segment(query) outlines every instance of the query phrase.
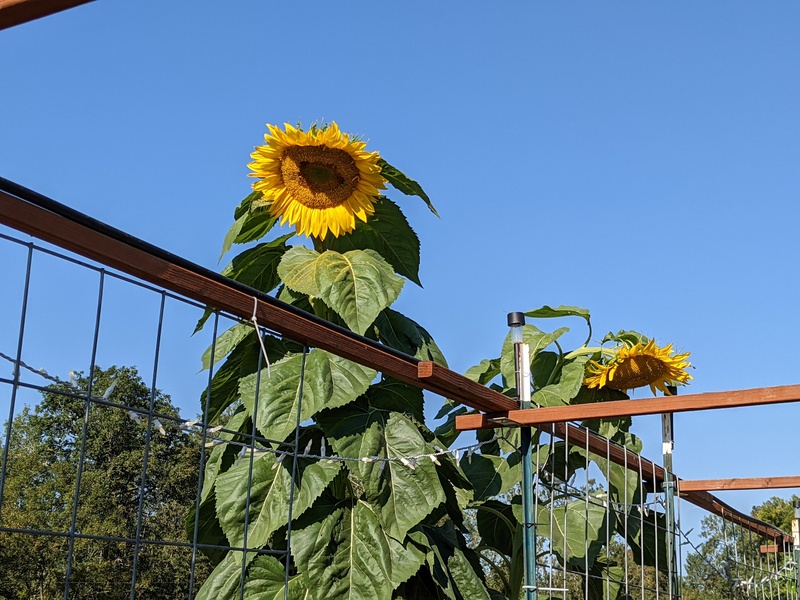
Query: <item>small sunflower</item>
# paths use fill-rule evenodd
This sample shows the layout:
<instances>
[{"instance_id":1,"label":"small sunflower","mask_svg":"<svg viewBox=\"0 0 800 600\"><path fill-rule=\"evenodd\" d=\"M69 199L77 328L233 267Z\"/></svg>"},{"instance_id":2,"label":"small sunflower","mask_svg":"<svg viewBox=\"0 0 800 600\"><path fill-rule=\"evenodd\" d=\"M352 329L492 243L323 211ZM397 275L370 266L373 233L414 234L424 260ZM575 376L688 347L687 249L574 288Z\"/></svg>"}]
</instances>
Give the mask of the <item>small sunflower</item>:
<instances>
[{"instance_id":1,"label":"small sunflower","mask_svg":"<svg viewBox=\"0 0 800 600\"><path fill-rule=\"evenodd\" d=\"M590 388L608 388L623 391L648 385L655 396L656 388L669 396L668 385L687 383L693 377L685 371L692 365L686 360L690 353L672 354L672 343L662 348L656 345L651 339L647 344L638 343L630 347L624 345L619 348L616 355L607 363L590 362L587 369L589 374L583 382Z\"/></svg>"},{"instance_id":2,"label":"small sunflower","mask_svg":"<svg viewBox=\"0 0 800 600\"><path fill-rule=\"evenodd\" d=\"M364 222L373 213L376 197L386 185L378 162L380 158L379 153L365 151L366 143L341 132L334 121L324 127L312 127L307 133L286 123L284 131L268 123L269 134L265 134L266 144L255 148L249 168L254 172L249 175L259 179L253 185L253 189L262 193L272 215L281 219L281 225L287 222L296 227L297 233L323 239L329 230L335 237L354 230L356 217Z\"/></svg>"}]
</instances>

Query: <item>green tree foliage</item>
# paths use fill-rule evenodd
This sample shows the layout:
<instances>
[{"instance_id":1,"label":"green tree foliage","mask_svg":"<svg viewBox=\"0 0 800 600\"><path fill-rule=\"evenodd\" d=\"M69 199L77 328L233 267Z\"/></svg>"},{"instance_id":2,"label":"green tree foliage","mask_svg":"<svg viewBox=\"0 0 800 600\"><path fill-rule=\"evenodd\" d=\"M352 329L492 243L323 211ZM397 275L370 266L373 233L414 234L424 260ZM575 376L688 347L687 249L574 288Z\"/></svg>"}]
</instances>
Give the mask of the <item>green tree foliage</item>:
<instances>
[{"instance_id":1,"label":"green tree foliage","mask_svg":"<svg viewBox=\"0 0 800 600\"><path fill-rule=\"evenodd\" d=\"M61 535L70 529L82 440L86 400L79 395L88 389L89 378L80 376L75 385L59 384L51 386L34 408L25 407L13 421L6 482L0 521L4 527L33 530L44 533L0 533L0 598L8 600L63 597L69 540ZM200 454L200 441L173 428L153 426L143 498L141 482L147 424L146 415L137 423L127 409L92 403L88 424L75 530L89 536L135 539L140 522L140 540L187 541L184 524L185 513L195 500ZM70 586L70 598L129 598L133 569L134 543L87 538L75 540ZM140 547L137 568L136 599L187 598L191 550L147 543ZM116 381L109 398L111 402L147 410L151 401L150 388L142 382L135 368L113 367L105 370L97 368L92 379L93 395L101 395ZM155 413L179 416L168 395L158 392L153 400ZM208 561L202 557L196 572L201 580L210 572ZM142 503L141 521L139 517L140 499Z\"/></svg>"},{"instance_id":2,"label":"green tree foliage","mask_svg":"<svg viewBox=\"0 0 800 600\"><path fill-rule=\"evenodd\" d=\"M791 559L790 555L778 554L776 567L775 555L760 555L759 546L768 542L715 516L707 516L702 520L701 527L702 542L697 550L688 554L685 561L685 575L683 581L684 593L687 600L718 600L761 595L762 589L742 587L739 582L757 582L765 579L770 569L774 571ZM789 499L773 497L752 509L751 515L773 525L786 532L790 532L794 514L793 501L800 499L795 494ZM786 592L787 581L776 579L763 585L767 593L776 593L779 588Z\"/></svg>"},{"instance_id":3,"label":"green tree foliage","mask_svg":"<svg viewBox=\"0 0 800 600\"><path fill-rule=\"evenodd\" d=\"M754 506L751 513L754 517L774 525L785 532L792 533L792 522L794 518L794 501L800 501L800 497L792 494L792 498L786 499L774 496L760 505Z\"/></svg>"}]
</instances>

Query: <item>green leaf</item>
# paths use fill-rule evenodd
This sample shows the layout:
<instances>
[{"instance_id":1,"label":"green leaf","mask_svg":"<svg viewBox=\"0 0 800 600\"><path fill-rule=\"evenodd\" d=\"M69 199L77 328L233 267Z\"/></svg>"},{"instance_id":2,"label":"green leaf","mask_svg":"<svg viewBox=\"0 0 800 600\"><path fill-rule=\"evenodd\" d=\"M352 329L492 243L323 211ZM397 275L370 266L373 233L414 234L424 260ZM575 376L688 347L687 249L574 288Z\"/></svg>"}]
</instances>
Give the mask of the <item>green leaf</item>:
<instances>
[{"instance_id":1,"label":"green leaf","mask_svg":"<svg viewBox=\"0 0 800 600\"><path fill-rule=\"evenodd\" d=\"M486 587L467 559L463 551L459 548L455 548L447 563L453 580L462 597L477 600L490 600L490 596Z\"/></svg>"},{"instance_id":2,"label":"green leaf","mask_svg":"<svg viewBox=\"0 0 800 600\"><path fill-rule=\"evenodd\" d=\"M239 254L232 261L221 273L222 275L266 293L271 291L281 283L277 270L278 265L281 259L288 249L285 242L294 235L289 234L270 242L260 244Z\"/></svg>"},{"instance_id":3,"label":"green leaf","mask_svg":"<svg viewBox=\"0 0 800 600\"><path fill-rule=\"evenodd\" d=\"M606 535L606 507L590 502L587 507L586 500L575 500L563 506L553 507L549 505L540 505L537 517L537 534L549 538L554 552L564 560L572 564L591 566L605 543Z\"/></svg>"},{"instance_id":4,"label":"green leaf","mask_svg":"<svg viewBox=\"0 0 800 600\"><path fill-rule=\"evenodd\" d=\"M465 373L466 377L483 385L486 385L492 381L495 377L501 373L500 365L501 361L498 357L495 359L484 359L477 365L470 367Z\"/></svg>"},{"instance_id":5,"label":"green leaf","mask_svg":"<svg viewBox=\"0 0 800 600\"><path fill-rule=\"evenodd\" d=\"M575 316L583 318L588 322L590 322L590 313L588 309L572 306L567 306L561 305L555 308L546 305L541 308L526 312L524 316L532 318L555 318L571 316Z\"/></svg>"},{"instance_id":6,"label":"green leaf","mask_svg":"<svg viewBox=\"0 0 800 600\"><path fill-rule=\"evenodd\" d=\"M244 525L249 492L249 504L250 508L247 541L248 547L261 547L267 545L273 533L286 525L289 519L290 495L294 496L292 511L293 518L298 518L307 510L331 482L341 469L341 464L324 461L315 462L308 459L298 459L294 487L292 481L292 457L287 456L277 466L275 454L265 454L253 460L251 473L250 457L246 455L232 468L217 478L217 516L231 546L242 546L244 542Z\"/></svg>"},{"instance_id":7,"label":"green leaf","mask_svg":"<svg viewBox=\"0 0 800 600\"><path fill-rule=\"evenodd\" d=\"M474 501L482 501L503 494L511 489L519 480L519 468L514 469L510 468L505 458L489 455L472 454L471 456L463 456L460 461L461 468L471 483L474 489Z\"/></svg>"},{"instance_id":8,"label":"green leaf","mask_svg":"<svg viewBox=\"0 0 800 600\"><path fill-rule=\"evenodd\" d=\"M404 280L396 275L386 261L374 250L354 250L342 254L332 251L327 251L321 254L301 246L295 246L285 254L278 268L279 274L287 286L295 291L319 298L339 315L352 330L362 335L375 320L379 313L396 300L403 286Z\"/></svg>"},{"instance_id":9,"label":"green leaf","mask_svg":"<svg viewBox=\"0 0 800 600\"><path fill-rule=\"evenodd\" d=\"M623 518L617 528L621 536L627 534L627 540L637 564L652 567L658 565L660 571L665 571L667 563L666 515L651 509L640 512L639 507L631 507L630 512L627 516L627 529L622 525Z\"/></svg>"},{"instance_id":10,"label":"green leaf","mask_svg":"<svg viewBox=\"0 0 800 600\"><path fill-rule=\"evenodd\" d=\"M646 344L649 342L649 338L638 332L631 330L619 330L616 334L609 332L601 341L601 345L611 341L614 342L627 344L631 346L635 345L639 343Z\"/></svg>"},{"instance_id":11,"label":"green leaf","mask_svg":"<svg viewBox=\"0 0 800 600\"><path fill-rule=\"evenodd\" d=\"M330 408L345 405L364 393L377 375L376 371L319 349L314 349L306 356L305 375L302 374L303 358L301 354L292 354L272 365L270 369L262 369L258 389L258 411L254 405L258 374L249 375L239 381L239 391L243 402L251 415L256 412L257 427L265 437L282 441L296 428L298 403L302 403L300 421L305 421L324 408ZM302 399L300 393L301 376L303 380Z\"/></svg>"},{"instance_id":12,"label":"green leaf","mask_svg":"<svg viewBox=\"0 0 800 600\"><path fill-rule=\"evenodd\" d=\"M306 580L314 585L313 592L316 598L328 600L389 600L392 596L392 591L409 571L415 572L423 559L422 553L416 550L407 549L382 531L375 509L362 501L356 501L352 504L346 501L332 506L320 506L315 512L319 519L299 526L294 530L292 548L296 561Z\"/></svg>"},{"instance_id":13,"label":"green leaf","mask_svg":"<svg viewBox=\"0 0 800 600\"><path fill-rule=\"evenodd\" d=\"M461 406L447 415L447 419L445 422L437 427L434 432L437 438L447 447L449 447L457 440L461 433L462 432L456 429L456 417L472 412L467 407Z\"/></svg>"},{"instance_id":14,"label":"green leaf","mask_svg":"<svg viewBox=\"0 0 800 600\"><path fill-rule=\"evenodd\" d=\"M462 405L458 402L450 399L445 399L442 406L434 418L434 420L438 420Z\"/></svg>"},{"instance_id":15,"label":"green leaf","mask_svg":"<svg viewBox=\"0 0 800 600\"><path fill-rule=\"evenodd\" d=\"M236 600L240 597L241 573L243 553L239 551L230 551L213 571L197 594L196 600ZM247 562L251 562L256 555L248 553Z\"/></svg>"},{"instance_id":16,"label":"green leaf","mask_svg":"<svg viewBox=\"0 0 800 600\"><path fill-rule=\"evenodd\" d=\"M348 462L347 467L363 485L364 499L377 508L382 527L395 539L402 539L410 529L419 523L446 499L434 463L426 458L417 462L414 469L397 461L390 461L382 466L380 462ZM317 420L338 455L351 458L374 457L385 458L415 456L431 453L435 451L423 438L416 424L401 413L384 411L369 405L366 401L361 400L341 409L319 413Z\"/></svg>"},{"instance_id":17,"label":"green leaf","mask_svg":"<svg viewBox=\"0 0 800 600\"><path fill-rule=\"evenodd\" d=\"M201 496L201 502L207 500L213 491L217 476L227 471L233 464L239 451L239 446L230 444L223 444L213 447L204 469L204 478ZM247 413L243 410L234 415L225 425L225 429L232 431L245 431L249 434L252 423ZM232 440L240 436L224 431L213 434L219 439Z\"/></svg>"},{"instance_id":18,"label":"green leaf","mask_svg":"<svg viewBox=\"0 0 800 600\"><path fill-rule=\"evenodd\" d=\"M217 423L227 407L234 403L240 398L239 389L239 380L258 371L260 356L260 348L255 330L251 327L250 332L233 350L214 375L211 386L211 396L208 406L208 413L207 418L209 423ZM279 361L291 349L296 349L297 343L277 339L271 336L263 336L263 342L271 363ZM201 405L206 406L206 391L201 397Z\"/></svg>"},{"instance_id":19,"label":"green leaf","mask_svg":"<svg viewBox=\"0 0 800 600\"><path fill-rule=\"evenodd\" d=\"M220 335L215 342L206 349L201 358L202 368L201 370L205 370L216 364L233 350L233 348L243 340L250 334L254 332L254 328L252 324L248 323L238 323ZM212 349L214 353L213 362L211 357Z\"/></svg>"},{"instance_id":20,"label":"green leaf","mask_svg":"<svg viewBox=\"0 0 800 600\"><path fill-rule=\"evenodd\" d=\"M277 219L270 215L267 204L263 203L254 207L253 202L261 198L262 192L253 192L243 199L234 212L234 222L224 238L220 258L228 252L234 243L247 243L263 237L276 224Z\"/></svg>"},{"instance_id":21,"label":"green leaf","mask_svg":"<svg viewBox=\"0 0 800 600\"><path fill-rule=\"evenodd\" d=\"M383 159L380 159L378 164L381 168L381 175L394 187L399 191L407 195L415 195L421 198L432 212L438 217L439 216L430 199L419 184L391 165Z\"/></svg>"},{"instance_id":22,"label":"green leaf","mask_svg":"<svg viewBox=\"0 0 800 600\"><path fill-rule=\"evenodd\" d=\"M548 385L536 391L532 396L531 401L534 405L541 406L555 406L569 404L572 399L577 395L581 388L584 379L585 365L589 357L585 356L580 356L564 364L562 368L560 379L557 383Z\"/></svg>"},{"instance_id":23,"label":"green leaf","mask_svg":"<svg viewBox=\"0 0 800 600\"><path fill-rule=\"evenodd\" d=\"M376 251L394 268L395 272L410 279L419 286L420 241L398 206L387 198L380 196L374 204L375 213L365 222L357 220L355 230L337 237L329 233L325 241L326 248L342 253L352 250L369 249Z\"/></svg>"},{"instance_id":24,"label":"green leaf","mask_svg":"<svg viewBox=\"0 0 800 600\"><path fill-rule=\"evenodd\" d=\"M496 500L490 499L477 506L476 522L482 545L491 547L498 552L507 556L512 556L515 551L521 551L521 548L514 549L515 533L518 523L510 504Z\"/></svg>"},{"instance_id":25,"label":"green leaf","mask_svg":"<svg viewBox=\"0 0 800 600\"><path fill-rule=\"evenodd\" d=\"M206 307L203 314L197 323L194 330L193 329L192 336L202 330L208 320L214 313L215 309L211 307Z\"/></svg>"},{"instance_id":26,"label":"green leaf","mask_svg":"<svg viewBox=\"0 0 800 600\"><path fill-rule=\"evenodd\" d=\"M417 387L399 380L387 377L377 384L370 387L367 391L366 396L371 406L388 411L402 412L412 417L421 423L425 422L424 407L424 394L422 388Z\"/></svg>"},{"instance_id":27,"label":"green leaf","mask_svg":"<svg viewBox=\"0 0 800 600\"><path fill-rule=\"evenodd\" d=\"M382 343L421 360L432 361L443 366L447 366L446 359L430 334L419 324L402 314L389 308L380 313L375 321L375 328L378 339Z\"/></svg>"},{"instance_id":28,"label":"green leaf","mask_svg":"<svg viewBox=\"0 0 800 600\"><path fill-rule=\"evenodd\" d=\"M546 348L570 329L563 327L558 329L551 333L546 333L531 325L523 325L523 341L529 344L529 348L531 363L535 360L537 354ZM515 366L514 349L509 332L503 344L501 358L500 362L501 372L507 383L512 388L515 384Z\"/></svg>"},{"instance_id":29,"label":"green leaf","mask_svg":"<svg viewBox=\"0 0 800 600\"><path fill-rule=\"evenodd\" d=\"M536 356L532 362L531 371L534 389L541 389L553 381L557 381L557 375L553 373L558 367L559 356L557 353L548 351L541 351Z\"/></svg>"},{"instance_id":30,"label":"green leaf","mask_svg":"<svg viewBox=\"0 0 800 600\"><path fill-rule=\"evenodd\" d=\"M259 555L253 561L248 570L247 577L244 588L244 600L285 600L285 565L273 556L265 555ZM289 585L288 596L289 600L311 600L312 596L310 591L305 585L302 574L295 574L289 576Z\"/></svg>"}]
</instances>

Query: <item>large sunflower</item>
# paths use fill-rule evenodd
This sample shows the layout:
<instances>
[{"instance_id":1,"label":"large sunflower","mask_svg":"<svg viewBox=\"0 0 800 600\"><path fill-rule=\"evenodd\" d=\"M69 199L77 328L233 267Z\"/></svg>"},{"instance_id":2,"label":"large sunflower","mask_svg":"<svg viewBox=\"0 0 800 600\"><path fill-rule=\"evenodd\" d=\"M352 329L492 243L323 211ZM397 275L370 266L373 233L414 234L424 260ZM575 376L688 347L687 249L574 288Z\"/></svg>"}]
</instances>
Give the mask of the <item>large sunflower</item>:
<instances>
[{"instance_id":1,"label":"large sunflower","mask_svg":"<svg viewBox=\"0 0 800 600\"><path fill-rule=\"evenodd\" d=\"M268 124L269 134L265 134L266 144L255 148L249 168L254 172L249 175L259 179L253 185L253 189L262 193L272 215L296 227L297 232L315 238L323 238L329 230L335 237L355 229L356 217L363 221L375 212L373 205L380 189L386 189L379 162L379 153L364 151L366 143L341 132L334 121L322 128L314 127L305 132L285 123L285 131Z\"/></svg>"},{"instance_id":2,"label":"large sunflower","mask_svg":"<svg viewBox=\"0 0 800 600\"><path fill-rule=\"evenodd\" d=\"M693 378L685 370L692 365L686 360L690 353L672 354L672 343L662 348L656 345L651 339L647 344L638 343L630 347L622 345L612 359L606 363L591 361L587 369L589 374L583 382L590 388L607 388L624 391L648 385L655 396L656 388L669 396L668 385L682 384Z\"/></svg>"}]
</instances>

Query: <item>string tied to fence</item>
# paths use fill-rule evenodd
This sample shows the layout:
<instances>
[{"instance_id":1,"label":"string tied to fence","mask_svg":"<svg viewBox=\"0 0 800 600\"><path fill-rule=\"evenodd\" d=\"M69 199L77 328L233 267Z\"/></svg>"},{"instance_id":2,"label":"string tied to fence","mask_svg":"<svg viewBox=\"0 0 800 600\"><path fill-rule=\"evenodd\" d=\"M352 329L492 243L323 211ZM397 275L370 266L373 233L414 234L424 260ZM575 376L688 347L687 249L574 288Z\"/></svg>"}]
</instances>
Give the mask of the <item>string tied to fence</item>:
<instances>
[{"instance_id":1,"label":"string tied to fence","mask_svg":"<svg viewBox=\"0 0 800 600\"><path fill-rule=\"evenodd\" d=\"M254 306L253 313L251 319L256 329L257 336L263 356L267 366L267 374L268 378L271 378L271 367L270 363L263 339L260 332L260 326L258 322L257 317L258 299L254 295Z\"/></svg>"}]
</instances>

